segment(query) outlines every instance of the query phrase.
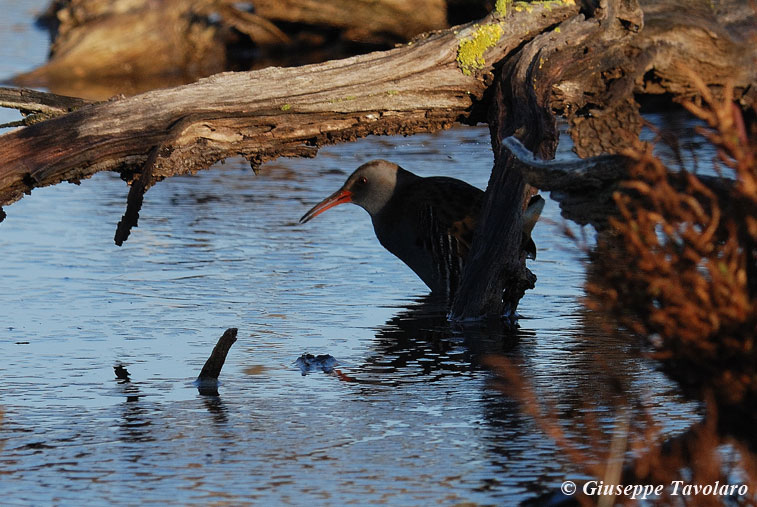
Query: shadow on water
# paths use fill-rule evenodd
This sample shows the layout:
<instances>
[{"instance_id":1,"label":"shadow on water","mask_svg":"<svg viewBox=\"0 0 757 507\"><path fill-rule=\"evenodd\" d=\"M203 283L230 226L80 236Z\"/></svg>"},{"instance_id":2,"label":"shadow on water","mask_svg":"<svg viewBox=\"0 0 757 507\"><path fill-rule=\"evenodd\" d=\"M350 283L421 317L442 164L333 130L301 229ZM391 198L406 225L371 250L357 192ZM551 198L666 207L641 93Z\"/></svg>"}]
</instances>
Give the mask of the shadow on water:
<instances>
[{"instance_id":1,"label":"shadow on water","mask_svg":"<svg viewBox=\"0 0 757 507\"><path fill-rule=\"evenodd\" d=\"M472 429L478 438L472 439L463 431L458 435L453 431L443 437L471 449L477 460L485 462L486 473L467 475L464 465L459 471L451 470L445 480L450 483L461 482L477 495L506 502L516 502L549 490L558 477L563 477L566 460L554 455L554 447L548 439L538 435L538 428L523 413L517 401L501 392L494 383L496 377L487 365L487 359L496 356L505 356L518 364L526 364L536 338L536 331L494 320L483 323L454 324L447 319L448 309L444 302L431 294L416 299L377 328L369 353L363 362L346 370L339 378L357 385L361 396L380 396L388 388L399 393L409 389L422 391L428 387L426 405L419 412L439 417L436 421L430 419L425 423ZM457 395L461 398L474 398L476 403L468 409L458 405ZM420 445L434 438L425 434L419 441ZM443 398L447 403L438 403L435 398Z\"/></svg>"},{"instance_id":2,"label":"shadow on water","mask_svg":"<svg viewBox=\"0 0 757 507\"><path fill-rule=\"evenodd\" d=\"M339 379L357 383L363 396L381 392L382 388L396 388L426 384L444 384L444 378L483 374L487 381L476 384L482 419L479 423L490 436L483 441L482 456L486 456L493 473L478 482L474 490L498 496L504 491L510 492L503 498L524 500L554 490L557 477L565 478L566 470L572 467L570 460L544 435L539 424L524 413L519 400L500 391L498 374L490 369L490 358L505 357L539 398L555 408L558 417L569 423L565 430L569 437L584 439L589 432L611 432L619 410L632 400L636 404L652 393L651 403L670 403L659 399L659 376L649 376L640 350L626 334L611 331L590 311L581 308L574 327L566 331L563 341L573 343L569 354L545 364L542 358L545 348L558 353L563 343L544 340L538 345L536 331L526 328L513 328L500 322L461 326L448 322L446 305L430 295L418 299L393 316L377 329L370 352L364 362L347 370ZM686 409L681 409L679 432L687 428ZM610 443L596 440L597 453ZM584 418L588 410L591 414L589 427Z\"/></svg>"},{"instance_id":3,"label":"shadow on water","mask_svg":"<svg viewBox=\"0 0 757 507\"><path fill-rule=\"evenodd\" d=\"M447 318L448 310L444 300L430 294L418 299L389 320L377 330L373 344L373 352L359 369L363 373L374 377L385 376L393 379L396 374L406 376L423 376L429 382L441 376L459 374L481 366L481 358L488 355L513 353L517 347L519 337L525 333L533 336L530 332L512 328L499 321L461 326L450 323Z\"/></svg>"},{"instance_id":4,"label":"shadow on water","mask_svg":"<svg viewBox=\"0 0 757 507\"><path fill-rule=\"evenodd\" d=\"M530 320L526 319L517 328L496 320L478 323L456 324L447 319L447 306L431 294L419 298L391 318L382 326L377 329L370 353L364 362L350 373L373 378L386 378L375 382L397 385L411 377L417 377L427 383L449 375L459 375L476 370L488 370L487 359L493 356L503 356L537 378L544 366L536 349L537 331L528 327ZM549 367L550 385L558 401L575 409L580 407L588 391L596 399L612 402L622 393L632 391L634 382L638 380L642 351L628 335L611 329L589 310L579 306L574 327L565 330L563 342L572 342L570 351ZM564 343L551 341L541 343L542 350L560 349Z\"/></svg>"}]
</instances>

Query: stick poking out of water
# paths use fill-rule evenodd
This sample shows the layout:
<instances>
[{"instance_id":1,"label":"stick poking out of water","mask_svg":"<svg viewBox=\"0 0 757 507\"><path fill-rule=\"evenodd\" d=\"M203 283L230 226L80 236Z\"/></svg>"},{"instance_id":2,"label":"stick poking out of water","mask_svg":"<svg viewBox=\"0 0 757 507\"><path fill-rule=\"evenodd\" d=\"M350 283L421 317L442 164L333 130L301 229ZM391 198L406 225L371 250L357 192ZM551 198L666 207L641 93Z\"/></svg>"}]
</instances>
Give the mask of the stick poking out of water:
<instances>
[{"instance_id":1,"label":"stick poking out of water","mask_svg":"<svg viewBox=\"0 0 757 507\"><path fill-rule=\"evenodd\" d=\"M232 345L236 342L238 328L228 328L219 339L207 361L205 363L198 377L198 382L217 381L229 350Z\"/></svg>"}]
</instances>

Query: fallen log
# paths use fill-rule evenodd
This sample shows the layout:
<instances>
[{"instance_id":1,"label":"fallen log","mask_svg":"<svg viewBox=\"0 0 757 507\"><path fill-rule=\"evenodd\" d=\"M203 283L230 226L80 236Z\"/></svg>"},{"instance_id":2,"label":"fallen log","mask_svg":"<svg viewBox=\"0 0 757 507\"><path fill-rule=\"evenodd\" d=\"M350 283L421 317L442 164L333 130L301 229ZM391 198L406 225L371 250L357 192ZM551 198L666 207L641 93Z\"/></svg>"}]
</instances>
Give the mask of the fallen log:
<instances>
[{"instance_id":1,"label":"fallen log","mask_svg":"<svg viewBox=\"0 0 757 507\"><path fill-rule=\"evenodd\" d=\"M417 0L410 2L398 0L253 0L255 13L274 22L304 23L308 24L334 27L344 29L343 37L351 40L385 42L387 35L394 37L396 42L410 39L420 33L447 28L447 8L445 0Z\"/></svg>"},{"instance_id":2,"label":"fallen log","mask_svg":"<svg viewBox=\"0 0 757 507\"><path fill-rule=\"evenodd\" d=\"M280 65L298 65L325 60L324 55L351 56L368 44L384 49L406 42L420 33L448 28L446 0L415 0L411 2L392 0L259 0L250 1L214 0L55 0L42 19L51 27L52 42L49 61L40 67L15 77L13 83L22 86L43 86L58 93L79 94L92 98L105 98L118 93L134 94L158 87L177 86L219 72L263 67L278 53Z\"/></svg>"},{"instance_id":3,"label":"fallen log","mask_svg":"<svg viewBox=\"0 0 757 507\"><path fill-rule=\"evenodd\" d=\"M175 85L224 70L227 64L226 45L232 42L229 30L210 22L210 1L161 0L157 1L139 0L126 2L92 1L54 2L47 16L54 27L49 62L29 72L13 77L16 85L51 88L61 93L71 94L83 82L109 83L119 80L122 90L126 82L131 82L130 90L145 91L140 81L154 82L157 75ZM97 91L86 94L101 96Z\"/></svg>"},{"instance_id":4,"label":"fallen log","mask_svg":"<svg viewBox=\"0 0 757 507\"><path fill-rule=\"evenodd\" d=\"M473 122L483 119L473 105L483 95L492 66L525 39L577 13L577 7L569 0L552 8L538 7L531 12L513 12L503 24L496 12L481 23L431 35L404 47L299 68L271 68L245 73L222 73L189 85L88 105L63 116L0 136L0 205L10 204L35 188L67 181L81 181L104 169L117 171L130 183L156 147L162 148L155 163L153 180L203 169L230 156L246 156L254 166L280 156L315 156L319 146L376 134L405 134L442 129L462 120ZM496 29L484 30L495 22Z\"/></svg>"}]
</instances>

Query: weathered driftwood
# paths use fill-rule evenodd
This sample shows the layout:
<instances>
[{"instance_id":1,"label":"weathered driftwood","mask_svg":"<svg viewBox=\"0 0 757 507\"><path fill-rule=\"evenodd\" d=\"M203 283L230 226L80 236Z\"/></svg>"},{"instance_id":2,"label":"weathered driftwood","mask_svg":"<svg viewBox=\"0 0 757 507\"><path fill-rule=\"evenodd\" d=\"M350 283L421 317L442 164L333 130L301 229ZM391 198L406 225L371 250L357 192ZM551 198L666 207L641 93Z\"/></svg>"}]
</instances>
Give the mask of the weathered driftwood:
<instances>
[{"instance_id":1,"label":"weathered driftwood","mask_svg":"<svg viewBox=\"0 0 757 507\"><path fill-rule=\"evenodd\" d=\"M515 158L501 141L516 134L528 149L543 159L553 159L558 140L553 93L575 67L574 42L596 46L600 40L612 40L617 43L628 37L627 30L615 24L620 18L636 16L635 4L628 6L631 15L618 5L608 10L606 1L597 12L597 18L587 20L580 16L569 19L551 31L540 34L517 51L506 57L498 73L492 95L489 119L495 163L488 185L486 201L460 289L451 308L450 317L456 320L479 318L484 313L512 316L525 291L533 287L537 277L525 266L525 257L521 252L518 232L522 227L522 208L531 193ZM624 143L624 137L633 138L635 134L619 132L613 146L602 146L603 150L615 149ZM597 51L594 66L607 65L605 52ZM496 241L486 240L496 230ZM583 77L584 81L596 79L593 74Z\"/></svg>"},{"instance_id":2,"label":"weathered driftwood","mask_svg":"<svg viewBox=\"0 0 757 507\"><path fill-rule=\"evenodd\" d=\"M629 168L633 161L621 155L603 155L585 159L565 161L545 160L537 159L515 136L504 139L503 144L515 158L518 167L528 184L543 191L549 191L551 198L559 203L563 217L580 225L591 225L600 233L609 227L609 218L620 216L614 197L615 192L633 192L624 186L623 182L631 179ZM699 174L697 179L724 201L728 201L731 194L734 181L724 178ZM686 178L682 177L671 181L675 189L684 191L686 187Z\"/></svg>"},{"instance_id":3,"label":"weathered driftwood","mask_svg":"<svg viewBox=\"0 0 757 507\"><path fill-rule=\"evenodd\" d=\"M237 328L228 328L219 339L210 356L206 361L196 381L197 388L201 395L217 396L218 378L225 362L228 353L231 347L237 341Z\"/></svg>"},{"instance_id":4,"label":"weathered driftwood","mask_svg":"<svg viewBox=\"0 0 757 507\"><path fill-rule=\"evenodd\" d=\"M462 319L515 311L518 299L533 280L518 252L522 200L531 192L513 155L500 141L515 134L539 159L552 159L557 142L556 113L568 118L577 153L582 156L622 151L636 138L641 123L634 94L668 92L685 97L695 96L691 70L716 91L728 80L735 84L737 97L744 105L754 101L757 66L743 64L756 58L757 46L749 42L749 26L754 31L754 12L739 3L719 10L707 2L663 2L670 12L695 4L692 17L671 16L666 24L665 10L653 5L648 20L635 0L603 0L586 18L570 0L527 4L498 2L500 9L478 23L432 34L400 48L305 67L219 75L186 86L85 106L68 114L0 137L0 204L12 203L34 187L84 179L101 170L117 170L125 180L135 183L121 235L134 225L142 194L159 179L202 169L231 155L244 155L255 165L278 156L313 156L323 144L355 139L370 134L414 133L444 128L456 122L489 121L496 163L487 191L486 204L461 289L450 316Z\"/></svg>"},{"instance_id":5,"label":"weathered driftwood","mask_svg":"<svg viewBox=\"0 0 757 507\"><path fill-rule=\"evenodd\" d=\"M517 236L521 221L522 189L528 192L521 170L509 150L500 144L504 138L515 135L540 159L553 159L558 139L555 112L563 114L571 124L570 132L576 151L581 157L620 152L635 143L641 128L641 119L633 93L668 91L685 98L696 95L691 71L705 77L704 81L717 89L729 81L736 83L743 104L754 102L757 70L753 64L744 68L745 61L755 61L757 51L746 34L755 34L755 11L740 11L748 23L734 22L741 29L729 34L725 28L734 17L723 15L718 33L708 31L712 18L724 13L710 7L710 19L699 13L690 17L672 16L672 21L665 22L664 9L651 9L654 28L646 32L644 12L636 1L599 1L592 18L575 17L565 21L550 32L542 33L505 58L493 93L489 124L491 129L495 163L487 192L487 199L460 289L452 306L450 316L454 319L478 317L485 313L512 314L526 289L531 287L535 279L522 257L518 263ZM683 5L671 1L666 8L683 9ZM651 90L648 80L652 80L658 88Z\"/></svg>"},{"instance_id":6,"label":"weathered driftwood","mask_svg":"<svg viewBox=\"0 0 757 507\"><path fill-rule=\"evenodd\" d=\"M601 1L594 18L583 21L576 19L564 24L562 31L563 46L547 58L543 49L539 57L544 61L534 73L537 83L533 88L537 93L546 91L540 84L542 80L553 80L552 109L566 117L571 125L570 132L577 153L582 157L618 152L639 135L641 123L634 94L670 94L676 101L699 96L691 73L699 76L717 95L729 80L737 87L736 96L745 107L757 101L757 71L754 38L757 33L755 10L744 2L733 0L718 2L683 0L669 0Z\"/></svg>"},{"instance_id":7,"label":"weathered driftwood","mask_svg":"<svg viewBox=\"0 0 757 507\"><path fill-rule=\"evenodd\" d=\"M323 46L334 46L340 41L357 41L389 48L420 33L448 27L446 0L282 0L232 1L228 0L59 0L54 2L44 18L52 28L53 42L49 61L38 68L15 77L14 83L24 86L43 86L58 93L83 94L92 98L107 98L116 92L132 94L158 87L175 86L226 70L263 66L272 53L287 55L287 66L325 60L314 52ZM343 56L355 54L356 46L351 50L342 46L338 49Z\"/></svg>"}]
</instances>

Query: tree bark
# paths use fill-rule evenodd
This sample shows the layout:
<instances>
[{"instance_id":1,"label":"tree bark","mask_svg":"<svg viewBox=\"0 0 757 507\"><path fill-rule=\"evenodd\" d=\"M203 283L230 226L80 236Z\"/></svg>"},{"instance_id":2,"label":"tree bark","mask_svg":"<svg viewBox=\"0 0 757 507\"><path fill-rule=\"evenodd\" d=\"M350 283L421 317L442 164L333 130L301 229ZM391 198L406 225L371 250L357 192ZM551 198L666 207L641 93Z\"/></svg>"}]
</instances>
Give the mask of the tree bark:
<instances>
[{"instance_id":1,"label":"tree bark","mask_svg":"<svg viewBox=\"0 0 757 507\"><path fill-rule=\"evenodd\" d=\"M344 29L343 36L351 40L362 41L385 41L388 34L398 42L410 39L420 33L447 28L447 9L445 0L416 0L412 2L400 0L254 0L255 13L269 20L328 26Z\"/></svg>"}]
</instances>

